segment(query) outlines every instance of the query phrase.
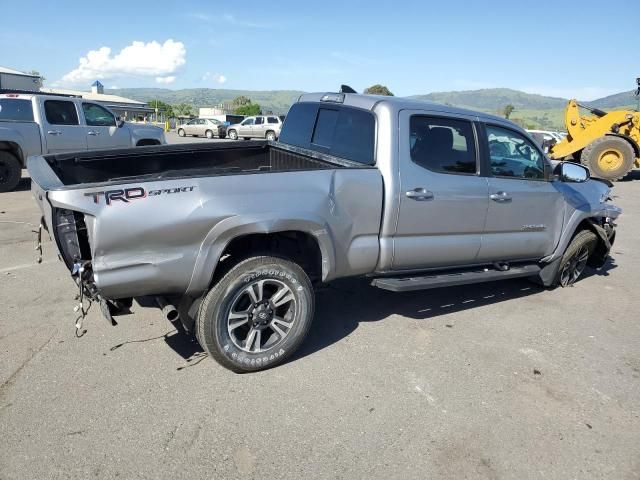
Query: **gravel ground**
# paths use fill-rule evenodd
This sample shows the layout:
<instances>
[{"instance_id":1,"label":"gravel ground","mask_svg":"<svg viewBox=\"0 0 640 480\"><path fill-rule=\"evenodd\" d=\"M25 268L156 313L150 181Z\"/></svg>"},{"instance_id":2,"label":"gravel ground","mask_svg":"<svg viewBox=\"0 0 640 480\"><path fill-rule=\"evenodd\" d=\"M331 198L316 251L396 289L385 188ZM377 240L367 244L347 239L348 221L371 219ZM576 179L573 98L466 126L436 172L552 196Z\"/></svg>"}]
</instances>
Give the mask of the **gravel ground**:
<instances>
[{"instance_id":1,"label":"gravel ground","mask_svg":"<svg viewBox=\"0 0 640 480\"><path fill-rule=\"evenodd\" d=\"M611 260L602 271L592 272L572 288L544 290L523 280L401 294L379 291L358 280L342 281L317 294L317 318L303 350L284 366L256 374L234 375L203 355L197 345L175 333L158 311L136 308L114 328L102 319L97 308L90 310L83 338L74 338L74 286L48 239L44 244L44 263L36 266L32 226L16 222L38 222L38 212L25 178L19 191L0 196L0 479L134 479L310 478L495 479L640 479L640 318L637 290L640 283L640 174L633 179L616 184L616 201L624 210Z\"/></svg>"}]
</instances>

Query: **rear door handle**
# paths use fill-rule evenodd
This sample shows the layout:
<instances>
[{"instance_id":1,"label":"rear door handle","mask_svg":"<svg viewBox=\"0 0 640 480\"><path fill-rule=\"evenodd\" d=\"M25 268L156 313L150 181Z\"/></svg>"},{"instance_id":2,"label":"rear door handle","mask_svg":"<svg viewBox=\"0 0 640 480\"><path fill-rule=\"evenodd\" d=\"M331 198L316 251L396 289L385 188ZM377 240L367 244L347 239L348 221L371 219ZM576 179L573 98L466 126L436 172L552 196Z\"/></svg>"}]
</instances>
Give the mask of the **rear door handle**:
<instances>
[{"instance_id":1,"label":"rear door handle","mask_svg":"<svg viewBox=\"0 0 640 480\"><path fill-rule=\"evenodd\" d=\"M57 130L51 130L47 131L47 134L52 135L61 135L62 133L61 131Z\"/></svg>"},{"instance_id":2,"label":"rear door handle","mask_svg":"<svg viewBox=\"0 0 640 480\"><path fill-rule=\"evenodd\" d=\"M405 194L407 198L409 198L413 200L420 201L432 200L434 197L433 193L424 188L416 188L413 190L407 191Z\"/></svg>"},{"instance_id":3,"label":"rear door handle","mask_svg":"<svg viewBox=\"0 0 640 480\"><path fill-rule=\"evenodd\" d=\"M512 198L508 193L503 191L499 191L499 192L491 194L490 199L499 203L505 203L509 202L513 199Z\"/></svg>"}]
</instances>

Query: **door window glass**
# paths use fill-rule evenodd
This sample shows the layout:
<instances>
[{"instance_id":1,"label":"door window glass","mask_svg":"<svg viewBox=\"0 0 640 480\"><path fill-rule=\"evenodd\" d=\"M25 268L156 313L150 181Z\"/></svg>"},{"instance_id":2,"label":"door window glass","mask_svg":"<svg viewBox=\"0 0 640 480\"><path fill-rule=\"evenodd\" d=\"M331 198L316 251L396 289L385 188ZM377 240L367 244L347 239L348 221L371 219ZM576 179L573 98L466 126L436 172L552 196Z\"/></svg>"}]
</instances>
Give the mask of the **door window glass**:
<instances>
[{"instance_id":1,"label":"door window glass","mask_svg":"<svg viewBox=\"0 0 640 480\"><path fill-rule=\"evenodd\" d=\"M264 123L264 118L262 117L257 117L255 121L256 126L257 125L260 125Z\"/></svg>"},{"instance_id":2,"label":"door window glass","mask_svg":"<svg viewBox=\"0 0 640 480\"><path fill-rule=\"evenodd\" d=\"M242 122L242 125L246 126L251 125L253 125L255 120L254 118L250 118L245 120Z\"/></svg>"},{"instance_id":3,"label":"door window glass","mask_svg":"<svg viewBox=\"0 0 640 480\"><path fill-rule=\"evenodd\" d=\"M478 170L474 134L471 122L458 119L438 118L414 115L410 120L410 149L412 161L418 165L435 172L466 174L476 174Z\"/></svg>"},{"instance_id":4,"label":"door window glass","mask_svg":"<svg viewBox=\"0 0 640 480\"><path fill-rule=\"evenodd\" d=\"M69 101L51 100L46 100L44 103L45 115L48 123L54 125L79 125L78 116L74 103Z\"/></svg>"},{"instance_id":5,"label":"door window glass","mask_svg":"<svg viewBox=\"0 0 640 480\"><path fill-rule=\"evenodd\" d=\"M113 114L104 108L96 104L83 103L82 106L86 122L88 126L116 126L115 118Z\"/></svg>"},{"instance_id":6,"label":"door window glass","mask_svg":"<svg viewBox=\"0 0 640 480\"><path fill-rule=\"evenodd\" d=\"M277 117L268 117L267 122L270 124L278 124L279 122Z\"/></svg>"},{"instance_id":7,"label":"door window glass","mask_svg":"<svg viewBox=\"0 0 640 480\"><path fill-rule=\"evenodd\" d=\"M495 126L488 125L486 127L491 165L491 171L494 176L519 178L539 180L544 179L544 157L537 148L523 136L513 131Z\"/></svg>"}]
</instances>

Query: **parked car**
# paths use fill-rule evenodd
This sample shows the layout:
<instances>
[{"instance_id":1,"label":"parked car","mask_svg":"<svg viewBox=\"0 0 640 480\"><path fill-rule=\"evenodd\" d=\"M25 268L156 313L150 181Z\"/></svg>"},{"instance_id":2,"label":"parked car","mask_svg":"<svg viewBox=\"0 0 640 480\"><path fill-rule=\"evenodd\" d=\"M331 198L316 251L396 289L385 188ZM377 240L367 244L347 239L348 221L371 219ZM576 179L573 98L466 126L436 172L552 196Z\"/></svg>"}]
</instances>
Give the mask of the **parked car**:
<instances>
[{"instance_id":1,"label":"parked car","mask_svg":"<svg viewBox=\"0 0 640 480\"><path fill-rule=\"evenodd\" d=\"M230 139L235 140L241 137L247 140L251 138L264 138L271 141L274 141L279 138L283 122L278 116L273 115L256 116L248 117L238 124L230 125L227 130Z\"/></svg>"},{"instance_id":2,"label":"parked car","mask_svg":"<svg viewBox=\"0 0 640 480\"><path fill-rule=\"evenodd\" d=\"M154 126L129 124L119 120L110 110L99 104L81 98L33 94L1 94L0 99L0 192L12 191L18 184L21 177L21 170L26 164L27 158L32 155L87 150L163 144L165 140L163 129Z\"/></svg>"},{"instance_id":3,"label":"parked car","mask_svg":"<svg viewBox=\"0 0 640 480\"><path fill-rule=\"evenodd\" d=\"M527 277L549 287L572 285L588 266L603 266L615 237L615 223L621 210L610 203L610 184L590 178L588 169L573 163L551 163L523 129L507 120L486 114L402 98L338 93L303 94L288 113L279 142L255 141L242 145L228 143L150 147L144 151L127 148L119 152L38 156L29 158L33 194L43 214L43 221L82 294L100 303L107 318L126 312L134 296L142 306L154 303L179 327L195 333L204 350L222 365L237 372L256 371L279 364L296 351L309 330L314 314L314 287L347 276L367 276L374 287L396 292Z\"/></svg>"},{"instance_id":4,"label":"parked car","mask_svg":"<svg viewBox=\"0 0 640 480\"><path fill-rule=\"evenodd\" d=\"M221 138L225 138L227 134L227 128L224 123L216 119L209 119L199 118L197 119L193 119L177 127L177 132L179 136L184 137L190 135L195 137L204 136L210 139L216 137Z\"/></svg>"}]
</instances>

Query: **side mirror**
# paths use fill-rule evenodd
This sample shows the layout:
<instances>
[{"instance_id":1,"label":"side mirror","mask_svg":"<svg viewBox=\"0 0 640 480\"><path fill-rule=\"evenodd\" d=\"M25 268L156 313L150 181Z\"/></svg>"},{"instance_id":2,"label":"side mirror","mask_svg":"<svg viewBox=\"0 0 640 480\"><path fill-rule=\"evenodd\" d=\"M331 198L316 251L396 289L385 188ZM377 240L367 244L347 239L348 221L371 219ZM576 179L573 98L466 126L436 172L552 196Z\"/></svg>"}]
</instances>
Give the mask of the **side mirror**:
<instances>
[{"instance_id":1,"label":"side mirror","mask_svg":"<svg viewBox=\"0 0 640 480\"><path fill-rule=\"evenodd\" d=\"M569 183L581 183L586 182L590 178L590 174L588 169L581 165L575 163L569 162L561 162L556 170L558 174L561 181Z\"/></svg>"},{"instance_id":2,"label":"side mirror","mask_svg":"<svg viewBox=\"0 0 640 480\"><path fill-rule=\"evenodd\" d=\"M122 128L126 122L123 120L119 117L117 117L116 120L116 124L118 128Z\"/></svg>"}]
</instances>

